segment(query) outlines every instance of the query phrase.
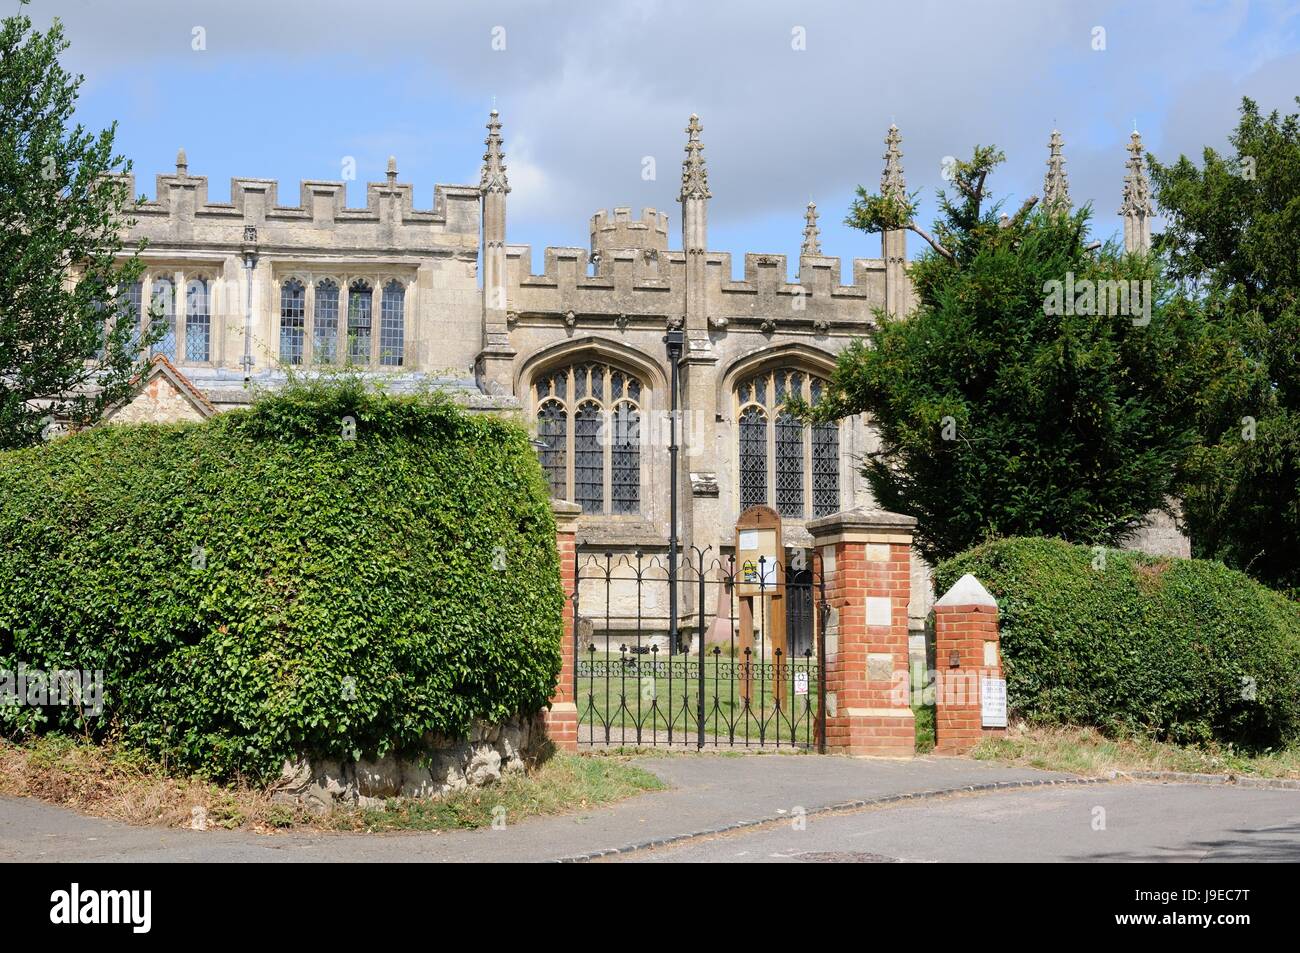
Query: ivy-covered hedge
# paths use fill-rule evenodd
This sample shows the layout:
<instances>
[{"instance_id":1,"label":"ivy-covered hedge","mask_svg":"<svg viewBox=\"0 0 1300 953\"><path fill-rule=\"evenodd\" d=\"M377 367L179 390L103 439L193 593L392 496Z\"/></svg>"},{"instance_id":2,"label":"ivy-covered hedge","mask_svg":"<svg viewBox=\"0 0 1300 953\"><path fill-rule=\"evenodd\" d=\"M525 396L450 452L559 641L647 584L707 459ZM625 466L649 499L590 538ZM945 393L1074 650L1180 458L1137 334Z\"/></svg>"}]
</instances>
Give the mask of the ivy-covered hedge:
<instances>
[{"instance_id":1,"label":"ivy-covered hedge","mask_svg":"<svg viewBox=\"0 0 1300 953\"><path fill-rule=\"evenodd\" d=\"M1018 714L1035 723L1095 726L1104 730L1146 733L1177 742L1226 741L1256 748L1300 742L1300 605L1213 561L1155 558L1139 553L1074 546L1058 540L1021 538L989 542L941 564L936 571L937 591L942 594L965 573L973 573L998 600L1009 703Z\"/></svg>"},{"instance_id":2,"label":"ivy-covered hedge","mask_svg":"<svg viewBox=\"0 0 1300 953\"><path fill-rule=\"evenodd\" d=\"M219 776L269 777L287 756L301 752L341 757L415 751L428 734L459 735L477 718L496 719L544 708L559 671L563 600L549 499L541 471L524 429L499 419L466 414L436 396L388 398L349 380L296 386L200 425L103 426L41 447L0 454L0 669L103 669L105 711L96 718L68 708L0 707L0 726L11 732L51 727L110 733L171 763Z\"/></svg>"}]
</instances>

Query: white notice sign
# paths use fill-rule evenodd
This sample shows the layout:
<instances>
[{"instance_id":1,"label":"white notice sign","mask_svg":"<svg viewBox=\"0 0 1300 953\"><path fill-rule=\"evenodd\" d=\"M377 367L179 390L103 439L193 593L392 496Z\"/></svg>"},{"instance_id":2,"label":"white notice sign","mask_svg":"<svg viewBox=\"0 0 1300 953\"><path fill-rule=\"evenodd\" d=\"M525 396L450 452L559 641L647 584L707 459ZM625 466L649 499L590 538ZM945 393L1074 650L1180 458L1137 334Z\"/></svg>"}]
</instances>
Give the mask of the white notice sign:
<instances>
[{"instance_id":1,"label":"white notice sign","mask_svg":"<svg viewBox=\"0 0 1300 953\"><path fill-rule=\"evenodd\" d=\"M807 672L796 672L794 675L794 687L796 696L804 696L808 695L809 679Z\"/></svg>"},{"instance_id":2,"label":"white notice sign","mask_svg":"<svg viewBox=\"0 0 1300 953\"><path fill-rule=\"evenodd\" d=\"M1003 728L1007 726L1006 679L980 677L982 726L988 728Z\"/></svg>"}]
</instances>

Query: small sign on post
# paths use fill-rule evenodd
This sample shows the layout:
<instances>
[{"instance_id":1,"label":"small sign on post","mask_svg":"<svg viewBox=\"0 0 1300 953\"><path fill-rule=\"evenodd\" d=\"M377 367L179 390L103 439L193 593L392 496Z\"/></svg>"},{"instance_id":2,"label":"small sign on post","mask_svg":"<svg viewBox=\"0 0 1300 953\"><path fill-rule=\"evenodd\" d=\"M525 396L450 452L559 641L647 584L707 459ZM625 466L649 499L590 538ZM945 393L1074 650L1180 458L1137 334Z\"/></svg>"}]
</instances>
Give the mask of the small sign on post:
<instances>
[{"instance_id":1,"label":"small sign on post","mask_svg":"<svg viewBox=\"0 0 1300 953\"><path fill-rule=\"evenodd\" d=\"M982 727L989 728L1007 728L1007 708L1006 685L1005 678L980 677Z\"/></svg>"}]
</instances>

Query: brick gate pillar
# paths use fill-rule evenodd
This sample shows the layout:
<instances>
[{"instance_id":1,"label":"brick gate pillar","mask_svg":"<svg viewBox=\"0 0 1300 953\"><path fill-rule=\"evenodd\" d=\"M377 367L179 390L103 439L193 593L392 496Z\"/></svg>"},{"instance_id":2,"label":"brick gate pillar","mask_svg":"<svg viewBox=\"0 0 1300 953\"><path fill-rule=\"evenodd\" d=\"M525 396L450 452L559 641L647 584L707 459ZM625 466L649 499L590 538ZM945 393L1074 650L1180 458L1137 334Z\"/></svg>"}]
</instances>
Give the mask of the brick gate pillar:
<instances>
[{"instance_id":1,"label":"brick gate pillar","mask_svg":"<svg viewBox=\"0 0 1300 953\"><path fill-rule=\"evenodd\" d=\"M913 756L915 749L915 727L908 694L910 566L913 518L880 510L852 509L808 522L807 527L812 534L830 608L824 636L826 657L825 698L827 751L856 755Z\"/></svg>"},{"instance_id":2,"label":"brick gate pillar","mask_svg":"<svg viewBox=\"0 0 1300 953\"><path fill-rule=\"evenodd\" d=\"M576 583L576 528L581 509L577 504L556 500L552 504L556 526L556 543L559 560L560 575L565 598L563 613L563 629L560 648L562 661L560 675L549 707L544 714L547 733L557 748L568 751L577 751L578 729L578 714L574 692L575 660L574 627L574 591Z\"/></svg>"},{"instance_id":3,"label":"brick gate pillar","mask_svg":"<svg viewBox=\"0 0 1300 953\"><path fill-rule=\"evenodd\" d=\"M1005 727L987 728L983 726L981 679L1003 679L997 601L973 575L967 573L935 603L936 727L936 753L961 754L973 749L984 737L1005 735Z\"/></svg>"}]
</instances>

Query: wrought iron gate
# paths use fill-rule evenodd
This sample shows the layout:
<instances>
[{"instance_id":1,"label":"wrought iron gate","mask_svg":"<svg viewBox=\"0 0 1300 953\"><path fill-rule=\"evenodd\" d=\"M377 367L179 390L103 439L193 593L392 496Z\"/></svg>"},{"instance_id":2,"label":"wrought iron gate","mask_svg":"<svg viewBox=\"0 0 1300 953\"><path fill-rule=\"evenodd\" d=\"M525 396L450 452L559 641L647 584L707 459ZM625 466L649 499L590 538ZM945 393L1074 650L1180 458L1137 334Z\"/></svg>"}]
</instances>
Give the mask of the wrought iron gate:
<instances>
[{"instance_id":1,"label":"wrought iron gate","mask_svg":"<svg viewBox=\"0 0 1300 953\"><path fill-rule=\"evenodd\" d=\"M761 561L757 576L739 580L734 558L712 559L695 549L678 567L679 601L686 605L679 629L680 645L669 645L668 572L666 560L641 554L579 553L573 602L575 654L575 696L579 714L579 744L593 746L794 747L824 751L825 722L824 687L825 651L823 636L828 609L822 576L800 559L772 567Z\"/></svg>"}]
</instances>

